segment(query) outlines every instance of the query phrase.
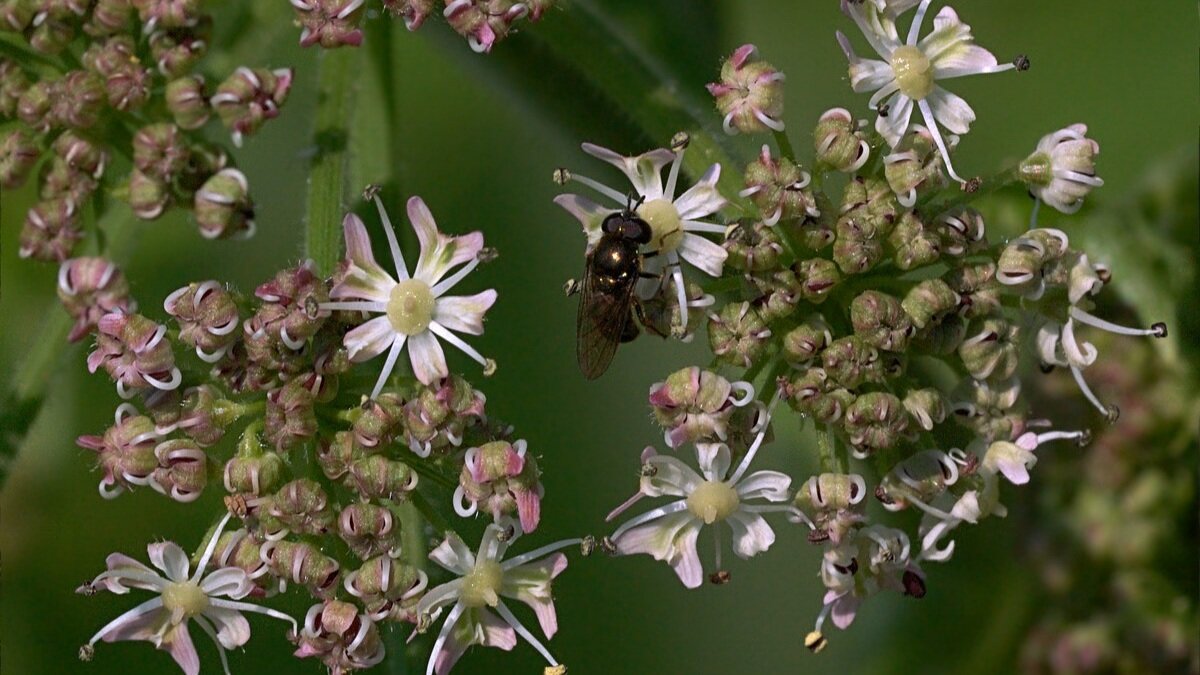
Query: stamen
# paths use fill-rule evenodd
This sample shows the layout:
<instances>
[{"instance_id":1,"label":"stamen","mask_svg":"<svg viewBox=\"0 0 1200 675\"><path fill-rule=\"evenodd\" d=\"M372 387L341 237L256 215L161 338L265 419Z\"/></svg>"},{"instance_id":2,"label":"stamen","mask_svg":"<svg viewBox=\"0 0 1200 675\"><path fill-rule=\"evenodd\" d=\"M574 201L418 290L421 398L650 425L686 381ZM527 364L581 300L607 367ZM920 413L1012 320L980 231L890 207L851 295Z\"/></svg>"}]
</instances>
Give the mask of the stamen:
<instances>
[{"instance_id":1,"label":"stamen","mask_svg":"<svg viewBox=\"0 0 1200 675\"><path fill-rule=\"evenodd\" d=\"M1083 377L1081 369L1074 366L1070 366L1070 370L1074 379L1087 400L1111 423L1116 421L1119 416L1119 410L1115 405L1111 406L1107 406L1100 401L1092 391Z\"/></svg>"},{"instance_id":2,"label":"stamen","mask_svg":"<svg viewBox=\"0 0 1200 675\"><path fill-rule=\"evenodd\" d=\"M680 500L644 513L628 521L618 528L610 537L611 540L616 541L624 534L631 529L637 526L683 510L687 508L687 504L686 500Z\"/></svg>"},{"instance_id":3,"label":"stamen","mask_svg":"<svg viewBox=\"0 0 1200 675\"><path fill-rule=\"evenodd\" d=\"M626 196L607 186L597 181L586 176L579 175L571 172L568 178L572 181L578 182L592 189L614 201L622 207L627 206L627 201Z\"/></svg>"},{"instance_id":4,"label":"stamen","mask_svg":"<svg viewBox=\"0 0 1200 675\"><path fill-rule=\"evenodd\" d=\"M671 164L668 175L668 179L664 191L664 199L673 203L678 176L684 153L683 149L681 149L675 153L675 157Z\"/></svg>"},{"instance_id":5,"label":"stamen","mask_svg":"<svg viewBox=\"0 0 1200 675\"><path fill-rule=\"evenodd\" d=\"M207 545L200 559L197 564L196 570L190 582L198 583L202 575L206 568L224 528L232 516L228 510L218 523L216 528Z\"/></svg>"},{"instance_id":6,"label":"stamen","mask_svg":"<svg viewBox=\"0 0 1200 675\"><path fill-rule=\"evenodd\" d=\"M391 347L380 375L370 397L372 399L377 398L386 382L389 378L407 338L405 334L398 334L395 339Z\"/></svg>"},{"instance_id":7,"label":"stamen","mask_svg":"<svg viewBox=\"0 0 1200 675\"><path fill-rule=\"evenodd\" d=\"M215 628L201 615L194 617L196 622L205 633L210 637L217 648L218 652L225 675L231 675L226 652L218 637Z\"/></svg>"},{"instance_id":8,"label":"stamen","mask_svg":"<svg viewBox=\"0 0 1200 675\"><path fill-rule=\"evenodd\" d=\"M376 206L384 227L384 231L392 254L398 282L409 279L406 263L396 237L393 226L378 194L378 189L367 188L371 198Z\"/></svg>"},{"instance_id":9,"label":"stamen","mask_svg":"<svg viewBox=\"0 0 1200 675\"><path fill-rule=\"evenodd\" d=\"M957 174L952 165L949 151L946 145L928 102L924 99L917 102L922 115L937 146L941 155L950 177L960 184L965 184L967 181ZM926 5L929 0L925 0Z\"/></svg>"},{"instance_id":10,"label":"stamen","mask_svg":"<svg viewBox=\"0 0 1200 675\"><path fill-rule=\"evenodd\" d=\"M547 661L550 665L555 667L559 664L544 645L517 619L507 607L503 601L500 601L495 608L500 615L515 631L535 648Z\"/></svg>"},{"instance_id":11,"label":"stamen","mask_svg":"<svg viewBox=\"0 0 1200 675\"><path fill-rule=\"evenodd\" d=\"M429 323L429 329L437 335L462 351L476 361L486 367L489 361L456 335L435 321Z\"/></svg>"},{"instance_id":12,"label":"stamen","mask_svg":"<svg viewBox=\"0 0 1200 675\"><path fill-rule=\"evenodd\" d=\"M1150 329L1143 329L1127 327L1116 324L1095 316L1073 305L1069 310L1070 316L1080 322L1090 326L1116 334L1130 336L1152 336L1158 338L1163 338L1167 336L1167 325L1161 322L1153 324Z\"/></svg>"},{"instance_id":13,"label":"stamen","mask_svg":"<svg viewBox=\"0 0 1200 675\"><path fill-rule=\"evenodd\" d=\"M501 565L501 569L506 572L514 568L530 561L538 559L562 549L569 548L582 545L584 541L582 538L571 538L552 543L504 561Z\"/></svg>"}]
</instances>

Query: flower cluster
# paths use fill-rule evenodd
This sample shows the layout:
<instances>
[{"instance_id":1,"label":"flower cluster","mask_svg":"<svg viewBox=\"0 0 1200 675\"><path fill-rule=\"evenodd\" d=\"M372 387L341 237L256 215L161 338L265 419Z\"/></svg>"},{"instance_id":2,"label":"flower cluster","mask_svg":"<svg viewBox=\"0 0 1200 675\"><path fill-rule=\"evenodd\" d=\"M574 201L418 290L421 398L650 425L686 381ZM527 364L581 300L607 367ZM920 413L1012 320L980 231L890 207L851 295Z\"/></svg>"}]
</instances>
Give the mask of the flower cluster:
<instances>
[{"instance_id":1,"label":"flower cluster","mask_svg":"<svg viewBox=\"0 0 1200 675\"><path fill-rule=\"evenodd\" d=\"M309 261L281 271L248 294L215 281L192 282L165 298L162 323L139 313L115 267L103 260L79 259L65 266L59 286L84 332L94 324L99 334L88 367L107 371L124 399L103 435L79 437L78 444L96 453L101 495L110 499L145 486L178 502L193 502L209 489L223 490L227 513L206 546L195 576L187 577L187 557L172 544L151 545L151 558L167 577L117 555L89 590L144 588L161 594L100 630L81 654L90 659L97 640L145 639L170 652L187 674L199 666L186 629L190 618L228 650L246 643L250 633L238 611L261 611L238 600L248 595L267 597L301 586L316 602L290 635L298 657L320 659L333 673L368 668L385 658L384 625L405 624L422 633L445 614L429 664L429 672L445 673L472 643L511 649L520 635L546 656L550 670L563 668L500 599L507 596L532 606L547 637L556 630L550 583L568 564L560 549L582 544L569 539L502 562L506 547L538 528L543 492L537 460L526 441L514 437L512 428L487 416L485 395L450 370L441 343L453 344L491 371L495 368L455 333L482 334L484 314L498 296L493 289L465 297L445 295L488 256L480 233L446 236L420 197L410 199L407 211L421 251L410 271L376 189L367 190L376 203L395 266L391 275L376 263L364 221L352 213L344 218L346 257L327 278ZM425 538L422 520L437 524L447 538L429 557L460 578L432 588L420 548ZM440 519L451 511L466 519L485 513L489 524L477 553ZM360 377L363 363L387 353L378 377ZM407 345L411 370L398 363ZM225 532L225 524L236 517L240 525ZM209 562L220 569L202 576Z\"/></svg>"},{"instance_id":2,"label":"flower cluster","mask_svg":"<svg viewBox=\"0 0 1200 675\"><path fill-rule=\"evenodd\" d=\"M13 120L0 134L0 188L19 188L36 170L39 200L28 212L20 239L20 256L61 263L71 257L83 235L88 201L95 195L118 193L140 220L155 220L175 205L192 212L203 237L249 236L254 231L253 208L245 176L232 165L224 147L206 140L203 129L210 119L220 119L237 145L280 112L292 86L292 70L240 67L214 87L197 70L211 43L212 18L194 2L108 0L97 2L20 1L4 4L0 29L15 36L6 43L28 54L15 60L0 57L0 121ZM131 165L127 174L116 177L109 169ZM60 290L71 295L71 287L60 282Z\"/></svg>"},{"instance_id":3,"label":"flower cluster","mask_svg":"<svg viewBox=\"0 0 1200 675\"><path fill-rule=\"evenodd\" d=\"M466 39L471 49L476 52L489 52L496 43L515 31L522 20L537 21L554 5L554 0L442 0L381 0L377 9L365 0L290 0L300 29L300 45L304 47L319 45L323 48L356 47L363 43L363 20L381 10L388 15L402 19L408 31L417 31L428 17L440 8L443 17L453 30Z\"/></svg>"},{"instance_id":4,"label":"flower cluster","mask_svg":"<svg viewBox=\"0 0 1200 675\"><path fill-rule=\"evenodd\" d=\"M733 552L746 559L768 550L777 535L765 516L776 511L805 528L807 540L822 550L818 573L826 593L805 645L815 652L826 646L825 622L847 629L864 601L882 591L923 598L930 582L928 566L952 558L956 528L1005 514L1001 484L1023 485L1050 445L1087 444L1093 435L1087 428L1060 430L1021 399L1032 366L1069 368L1087 400L1112 422L1117 408L1101 403L1082 376L1098 359L1098 349L1080 334L1085 328L1119 335L1166 337L1166 325L1132 329L1098 317L1091 302L1109 281L1108 269L1071 244L1064 231L1037 227L1036 210L1041 201L1070 214L1101 181L1094 173L1098 145L1080 124L1048 134L1026 160L987 179L963 180L952 167L950 154L976 116L967 103L940 86L943 79L1029 67L1024 57L1005 65L973 42L970 29L949 6L936 13L931 34L920 37L930 0L843 0L842 7L883 60L860 59L840 32L854 91L874 91L870 104L878 115L873 132L844 107L826 111L813 128L811 163L806 169L783 133L783 74L754 57L752 44L735 50L710 89L727 132L773 133L777 151L767 144L744 167L740 192L721 182L722 166L713 164L679 195L687 134L678 134L669 147L630 157L585 143L584 152L618 168L633 186L630 192L562 168L555 181L583 184L607 200L605 205L571 193L554 199L583 225L589 262L615 214L646 228L630 322L639 322L656 334L685 339L705 327L714 364L681 369L650 388L649 403L669 449L694 448L697 469L684 459L645 448L637 494L609 515L613 519L643 497L671 499L621 525L603 542L614 555L645 553L668 563L686 587L696 588L706 576L696 548L699 535L710 525L717 552L711 583L727 583L733 574L721 564L723 522L729 525ZM749 470L789 408L795 421L810 429L820 473L798 481L779 471ZM1031 227L1012 237L996 237L975 205L982 184L994 189L1023 184L1035 199ZM669 331L658 330L651 307L671 306ZM901 42L896 22L915 8L906 39ZM684 261L704 273L688 277ZM926 125L910 123L916 109Z\"/></svg>"}]
</instances>

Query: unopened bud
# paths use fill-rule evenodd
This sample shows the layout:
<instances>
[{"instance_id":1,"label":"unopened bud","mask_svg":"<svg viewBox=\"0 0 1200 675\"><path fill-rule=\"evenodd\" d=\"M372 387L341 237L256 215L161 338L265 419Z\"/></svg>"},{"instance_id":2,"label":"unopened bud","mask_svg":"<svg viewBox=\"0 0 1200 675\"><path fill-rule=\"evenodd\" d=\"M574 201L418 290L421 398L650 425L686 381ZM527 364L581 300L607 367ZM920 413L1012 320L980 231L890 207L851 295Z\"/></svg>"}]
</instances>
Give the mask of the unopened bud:
<instances>
[{"instance_id":1,"label":"unopened bud","mask_svg":"<svg viewBox=\"0 0 1200 675\"><path fill-rule=\"evenodd\" d=\"M202 237L210 239L228 237L239 233L249 237L255 231L253 203L249 196L247 180L242 172L228 167L220 171L208 179L195 195L194 202L195 217Z\"/></svg>"},{"instance_id":2,"label":"unopened bud","mask_svg":"<svg viewBox=\"0 0 1200 675\"><path fill-rule=\"evenodd\" d=\"M750 43L737 48L722 65L719 82L708 84L706 89L714 96L717 109L723 117L723 126L726 134L784 131L784 125L781 119L784 104L783 91L784 74L765 61L753 60L756 53L756 47Z\"/></svg>"},{"instance_id":3,"label":"unopened bud","mask_svg":"<svg viewBox=\"0 0 1200 675\"><path fill-rule=\"evenodd\" d=\"M721 361L741 367L748 367L765 352L771 331L756 309L747 302L728 304L715 314L710 314L708 328L710 348Z\"/></svg>"},{"instance_id":4,"label":"unopened bud","mask_svg":"<svg viewBox=\"0 0 1200 675\"><path fill-rule=\"evenodd\" d=\"M850 112L841 108L833 108L822 114L814 130L814 147L817 160L839 171L846 172L854 172L861 168L869 158L870 147Z\"/></svg>"}]
</instances>

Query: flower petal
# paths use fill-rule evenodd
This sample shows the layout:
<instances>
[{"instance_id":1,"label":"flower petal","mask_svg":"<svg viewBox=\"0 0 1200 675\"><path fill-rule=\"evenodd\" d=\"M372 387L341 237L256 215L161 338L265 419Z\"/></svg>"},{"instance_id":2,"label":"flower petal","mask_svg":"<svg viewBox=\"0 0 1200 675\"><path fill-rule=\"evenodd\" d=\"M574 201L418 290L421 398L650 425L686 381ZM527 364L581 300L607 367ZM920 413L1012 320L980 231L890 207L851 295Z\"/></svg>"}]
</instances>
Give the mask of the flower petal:
<instances>
[{"instance_id":1,"label":"flower petal","mask_svg":"<svg viewBox=\"0 0 1200 675\"><path fill-rule=\"evenodd\" d=\"M334 299L345 299L350 298L386 302L395 281L376 261L372 253L371 244L365 226L360 218L353 214L346 214L343 223L347 259L351 264L342 280L330 290L330 297Z\"/></svg>"},{"instance_id":2,"label":"flower petal","mask_svg":"<svg viewBox=\"0 0 1200 675\"><path fill-rule=\"evenodd\" d=\"M149 544L147 549L151 562L158 568L163 571L168 579L178 582L187 580L190 565L188 555L174 542L166 541Z\"/></svg>"},{"instance_id":3,"label":"flower petal","mask_svg":"<svg viewBox=\"0 0 1200 675\"><path fill-rule=\"evenodd\" d=\"M835 626L843 630L850 626L855 618L858 607L861 603L861 599L854 595L853 593L847 592L834 601L831 612L831 618Z\"/></svg>"},{"instance_id":4,"label":"flower petal","mask_svg":"<svg viewBox=\"0 0 1200 675\"><path fill-rule=\"evenodd\" d=\"M731 464L731 455L728 446L723 443L699 443L695 444L698 462L705 480L710 481L723 481L727 475Z\"/></svg>"},{"instance_id":5,"label":"flower petal","mask_svg":"<svg viewBox=\"0 0 1200 675\"><path fill-rule=\"evenodd\" d=\"M681 220L693 220L706 217L716 212L726 205L727 201L718 191L716 187L721 171L721 165L713 164L706 171L698 182L673 202Z\"/></svg>"},{"instance_id":6,"label":"flower petal","mask_svg":"<svg viewBox=\"0 0 1200 675\"><path fill-rule=\"evenodd\" d=\"M442 279L451 269L475 258L483 247L483 236L479 231L460 236L450 236L439 232L433 217L426 204L418 197L411 197L408 202L408 216L420 242L420 254L413 277L421 280L432 286Z\"/></svg>"},{"instance_id":7,"label":"flower petal","mask_svg":"<svg viewBox=\"0 0 1200 675\"><path fill-rule=\"evenodd\" d=\"M204 611L203 615L213 621L217 628L217 637L221 645L227 649L233 649L241 646L248 642L251 632L249 623L243 615L237 610L221 607L210 607Z\"/></svg>"},{"instance_id":8,"label":"flower petal","mask_svg":"<svg viewBox=\"0 0 1200 675\"><path fill-rule=\"evenodd\" d=\"M773 530L762 515L741 509L737 509L727 520L731 528L733 535L732 543L734 552L742 558L748 558L766 550L775 542L775 536Z\"/></svg>"},{"instance_id":9,"label":"flower petal","mask_svg":"<svg viewBox=\"0 0 1200 675\"><path fill-rule=\"evenodd\" d=\"M638 156L626 157L608 149L585 142L581 148L587 153L618 168L628 177L637 193L647 201L658 199L664 197L661 169L675 159L675 153L665 149L656 149Z\"/></svg>"},{"instance_id":10,"label":"flower petal","mask_svg":"<svg viewBox=\"0 0 1200 675\"><path fill-rule=\"evenodd\" d=\"M168 633L161 643L160 648L168 651L186 675L198 675L200 668L199 658L191 638L188 628L188 622L180 624Z\"/></svg>"},{"instance_id":11,"label":"flower petal","mask_svg":"<svg viewBox=\"0 0 1200 675\"><path fill-rule=\"evenodd\" d=\"M555 197L553 201L573 215L581 224L588 241L589 251L602 237L601 227L605 218L615 212L613 209L602 206L582 196L573 194L562 194Z\"/></svg>"},{"instance_id":12,"label":"flower petal","mask_svg":"<svg viewBox=\"0 0 1200 675\"><path fill-rule=\"evenodd\" d=\"M927 98L935 118L941 125L954 134L964 134L968 132L970 125L976 118L974 111L964 99L939 86L934 89Z\"/></svg>"},{"instance_id":13,"label":"flower petal","mask_svg":"<svg viewBox=\"0 0 1200 675\"><path fill-rule=\"evenodd\" d=\"M409 340L409 354L414 376L424 384L428 385L437 380L448 376L448 370L443 349L434 334L428 330L416 335L411 336Z\"/></svg>"},{"instance_id":14,"label":"flower petal","mask_svg":"<svg viewBox=\"0 0 1200 675\"><path fill-rule=\"evenodd\" d=\"M471 571L475 564L475 555L456 533L449 533L443 541L429 553L428 557L446 570L453 572L460 576L464 575Z\"/></svg>"},{"instance_id":15,"label":"flower petal","mask_svg":"<svg viewBox=\"0 0 1200 675\"><path fill-rule=\"evenodd\" d=\"M735 488L741 500L764 499L773 502L782 502L788 500L791 481L790 477L782 473L774 471L757 471L743 478Z\"/></svg>"},{"instance_id":16,"label":"flower petal","mask_svg":"<svg viewBox=\"0 0 1200 675\"><path fill-rule=\"evenodd\" d=\"M501 594L524 602L534 610L543 631L547 638L552 638L557 629L556 611L553 604L550 581L564 571L567 566L567 557L561 553L556 553L538 561L517 566L505 572Z\"/></svg>"},{"instance_id":17,"label":"flower petal","mask_svg":"<svg viewBox=\"0 0 1200 675\"><path fill-rule=\"evenodd\" d=\"M254 588L254 583L243 569L235 567L225 567L214 571L204 578L201 583L201 588L208 596L221 596L240 599L249 594Z\"/></svg>"},{"instance_id":18,"label":"flower petal","mask_svg":"<svg viewBox=\"0 0 1200 675\"><path fill-rule=\"evenodd\" d=\"M699 269L711 276L717 277L722 274L724 263L728 256L728 251L719 245L703 237L689 232L684 232L678 252L680 256Z\"/></svg>"},{"instance_id":19,"label":"flower petal","mask_svg":"<svg viewBox=\"0 0 1200 675\"><path fill-rule=\"evenodd\" d=\"M701 586L703 571L696 548L696 542L701 524L689 511L684 510L632 529L623 534L616 542L618 553L625 555L641 553L649 554L657 560L665 560L670 564L684 585L689 588Z\"/></svg>"},{"instance_id":20,"label":"flower petal","mask_svg":"<svg viewBox=\"0 0 1200 675\"><path fill-rule=\"evenodd\" d=\"M381 315L366 322L349 331L343 338L343 344L347 348L350 361L361 362L372 359L388 349L397 338L397 333L386 315Z\"/></svg>"},{"instance_id":21,"label":"flower petal","mask_svg":"<svg viewBox=\"0 0 1200 675\"><path fill-rule=\"evenodd\" d=\"M895 147L908 129L914 108L914 101L903 94L898 93L887 102L889 108L887 117L877 116L875 126L876 130L883 136L890 146Z\"/></svg>"},{"instance_id":22,"label":"flower petal","mask_svg":"<svg viewBox=\"0 0 1200 675\"><path fill-rule=\"evenodd\" d=\"M703 480L689 465L674 456L656 454L649 446L643 454L643 463L648 464L654 468L653 476L643 477L641 484L641 491L645 496L655 497L667 495L685 497Z\"/></svg>"},{"instance_id":23,"label":"flower petal","mask_svg":"<svg viewBox=\"0 0 1200 675\"><path fill-rule=\"evenodd\" d=\"M490 289L472 296L445 296L437 298L434 311L433 320L451 330L476 335L482 334L484 314L496 302L497 291Z\"/></svg>"}]
</instances>

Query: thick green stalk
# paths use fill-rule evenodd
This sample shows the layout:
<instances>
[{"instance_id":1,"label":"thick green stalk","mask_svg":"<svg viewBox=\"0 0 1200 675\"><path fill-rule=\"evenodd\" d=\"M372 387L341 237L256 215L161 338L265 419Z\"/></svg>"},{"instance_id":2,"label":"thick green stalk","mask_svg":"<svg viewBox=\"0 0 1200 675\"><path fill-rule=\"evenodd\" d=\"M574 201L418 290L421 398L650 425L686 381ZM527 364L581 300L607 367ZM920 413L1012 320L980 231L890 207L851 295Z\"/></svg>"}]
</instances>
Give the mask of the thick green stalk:
<instances>
[{"instance_id":1,"label":"thick green stalk","mask_svg":"<svg viewBox=\"0 0 1200 675\"><path fill-rule=\"evenodd\" d=\"M319 54L317 108L313 137L316 150L309 176L305 238L306 253L316 264L321 274L329 274L341 256L341 220L346 210L345 191L348 139L346 125L352 111L358 71L361 65L361 49L348 48L324 51Z\"/></svg>"}]
</instances>

